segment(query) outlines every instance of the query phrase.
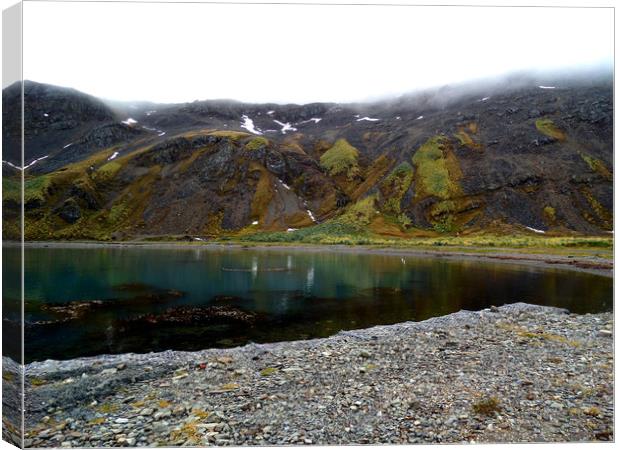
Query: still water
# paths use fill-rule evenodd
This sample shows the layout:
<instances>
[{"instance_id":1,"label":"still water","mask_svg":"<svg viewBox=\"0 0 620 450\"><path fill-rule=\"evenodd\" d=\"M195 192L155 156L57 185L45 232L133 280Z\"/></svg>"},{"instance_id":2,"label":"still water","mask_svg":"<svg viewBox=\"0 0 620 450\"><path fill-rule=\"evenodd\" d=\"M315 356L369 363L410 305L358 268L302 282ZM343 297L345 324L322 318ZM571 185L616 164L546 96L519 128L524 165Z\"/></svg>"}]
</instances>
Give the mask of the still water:
<instances>
[{"instance_id":1,"label":"still water","mask_svg":"<svg viewBox=\"0 0 620 450\"><path fill-rule=\"evenodd\" d=\"M612 278L584 273L502 263L350 253L228 249L162 248L27 248L25 261L26 361L70 358L108 353L160 351L168 349L191 350L242 345L249 342L270 342L329 336L339 331L439 316L464 309L472 310L519 301L566 308L575 313L610 311L613 303ZM19 248L4 248L4 300L5 318L15 317L20 292L8 281L19 279Z\"/></svg>"}]
</instances>

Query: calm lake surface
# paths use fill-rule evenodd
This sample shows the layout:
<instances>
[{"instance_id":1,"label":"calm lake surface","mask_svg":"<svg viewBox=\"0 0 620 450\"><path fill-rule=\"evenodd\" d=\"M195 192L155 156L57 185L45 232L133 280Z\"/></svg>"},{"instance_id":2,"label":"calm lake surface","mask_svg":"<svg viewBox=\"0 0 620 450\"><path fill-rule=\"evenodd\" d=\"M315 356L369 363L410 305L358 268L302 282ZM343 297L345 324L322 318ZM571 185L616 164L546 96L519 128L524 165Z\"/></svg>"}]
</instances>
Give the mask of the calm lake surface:
<instances>
[{"instance_id":1,"label":"calm lake surface","mask_svg":"<svg viewBox=\"0 0 620 450\"><path fill-rule=\"evenodd\" d=\"M464 309L472 310L519 301L567 308L576 313L611 311L613 302L612 278L584 273L519 265L463 260L325 252L225 249L164 249L130 248L27 248L25 262L26 360L63 359L107 353L162 351L167 349L188 350L242 345L251 342L270 342L330 336L338 331L440 316ZM10 280L19 279L19 249L4 247L3 257L5 270L3 300L6 316L15 315L20 291L13 289Z\"/></svg>"}]
</instances>

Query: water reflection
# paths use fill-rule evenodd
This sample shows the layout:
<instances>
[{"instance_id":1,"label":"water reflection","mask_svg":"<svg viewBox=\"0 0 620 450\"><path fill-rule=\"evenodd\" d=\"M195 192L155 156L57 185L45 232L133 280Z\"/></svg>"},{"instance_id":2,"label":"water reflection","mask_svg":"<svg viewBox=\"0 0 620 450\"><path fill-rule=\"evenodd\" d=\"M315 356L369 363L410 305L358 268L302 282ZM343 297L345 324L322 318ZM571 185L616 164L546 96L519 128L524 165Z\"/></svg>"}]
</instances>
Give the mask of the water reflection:
<instances>
[{"instance_id":1,"label":"water reflection","mask_svg":"<svg viewBox=\"0 0 620 450\"><path fill-rule=\"evenodd\" d=\"M345 329L424 319L464 309L474 310L518 301L564 307L578 313L605 311L612 309L612 279L590 274L507 264L411 257L314 252L186 249L119 248L64 249L39 248L27 250L25 263L27 340L26 359L65 358L88 355L131 351L144 352L171 348L189 350L218 346L239 345L252 341L264 342L326 336ZM4 248L6 276L19 274L19 249ZM19 298L18 293L5 288L3 304L10 309L10 298ZM47 304L60 304L55 316L43 307ZM82 303L100 300L100 306L90 308ZM62 310L71 320L62 317Z\"/></svg>"}]
</instances>

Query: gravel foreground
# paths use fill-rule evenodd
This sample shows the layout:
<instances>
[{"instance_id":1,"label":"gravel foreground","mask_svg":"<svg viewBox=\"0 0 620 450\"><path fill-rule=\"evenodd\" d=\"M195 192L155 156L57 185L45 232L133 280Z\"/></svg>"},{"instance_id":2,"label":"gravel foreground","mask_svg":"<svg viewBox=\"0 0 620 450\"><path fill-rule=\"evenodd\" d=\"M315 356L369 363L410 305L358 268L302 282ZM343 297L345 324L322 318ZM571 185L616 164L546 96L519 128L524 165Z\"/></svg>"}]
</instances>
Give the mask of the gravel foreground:
<instances>
[{"instance_id":1,"label":"gravel foreground","mask_svg":"<svg viewBox=\"0 0 620 450\"><path fill-rule=\"evenodd\" d=\"M574 315L560 309L518 303L476 312L464 311L430 320L342 332L330 338L191 352L167 352L141 355L131 354L35 363L26 366L26 447L60 447L252 445L574 441L613 440L613 313Z\"/></svg>"}]
</instances>

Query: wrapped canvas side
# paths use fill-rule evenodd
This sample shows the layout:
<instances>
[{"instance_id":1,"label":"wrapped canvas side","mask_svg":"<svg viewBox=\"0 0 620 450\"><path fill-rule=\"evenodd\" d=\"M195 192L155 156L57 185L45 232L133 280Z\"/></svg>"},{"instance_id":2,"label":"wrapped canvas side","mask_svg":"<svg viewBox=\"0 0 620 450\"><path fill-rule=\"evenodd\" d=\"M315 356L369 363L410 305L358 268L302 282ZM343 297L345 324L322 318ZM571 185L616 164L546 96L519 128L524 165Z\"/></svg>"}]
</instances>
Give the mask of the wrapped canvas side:
<instances>
[{"instance_id":1,"label":"wrapped canvas side","mask_svg":"<svg viewBox=\"0 0 620 450\"><path fill-rule=\"evenodd\" d=\"M23 432L24 404L23 386L24 382L23 347L24 308L23 299L23 165L23 93L22 70L22 4L19 3L3 11L3 67L2 80L3 84L2 187L2 237L3 241L2 258L2 407L2 439L19 447L24 448Z\"/></svg>"}]
</instances>

